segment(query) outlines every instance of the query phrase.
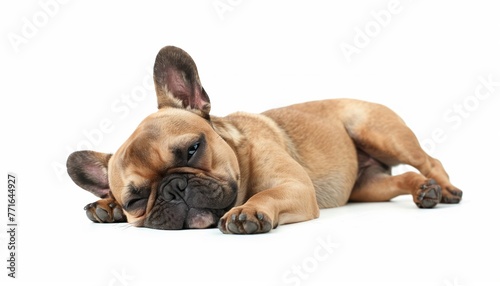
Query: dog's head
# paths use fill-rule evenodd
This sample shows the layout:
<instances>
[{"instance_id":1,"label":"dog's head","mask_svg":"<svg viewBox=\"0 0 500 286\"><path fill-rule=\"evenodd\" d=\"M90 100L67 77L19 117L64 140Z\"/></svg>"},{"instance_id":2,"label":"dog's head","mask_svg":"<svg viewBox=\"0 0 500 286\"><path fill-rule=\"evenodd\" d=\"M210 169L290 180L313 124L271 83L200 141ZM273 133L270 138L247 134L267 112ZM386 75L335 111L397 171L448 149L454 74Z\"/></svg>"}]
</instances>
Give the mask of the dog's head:
<instances>
[{"instance_id":1,"label":"dog's head","mask_svg":"<svg viewBox=\"0 0 500 286\"><path fill-rule=\"evenodd\" d=\"M68 173L76 184L101 198L112 196L123 209L127 217L127 221L135 225L159 229L203 228L215 226L221 216L235 204L240 178L238 162L234 150L215 132L210 120L210 101L201 84L195 63L189 55L179 48L168 46L159 51L154 68L154 78L158 102L158 111L144 119L124 144L113 155L91 151L77 151L70 155L67 162Z\"/></svg>"}]
</instances>

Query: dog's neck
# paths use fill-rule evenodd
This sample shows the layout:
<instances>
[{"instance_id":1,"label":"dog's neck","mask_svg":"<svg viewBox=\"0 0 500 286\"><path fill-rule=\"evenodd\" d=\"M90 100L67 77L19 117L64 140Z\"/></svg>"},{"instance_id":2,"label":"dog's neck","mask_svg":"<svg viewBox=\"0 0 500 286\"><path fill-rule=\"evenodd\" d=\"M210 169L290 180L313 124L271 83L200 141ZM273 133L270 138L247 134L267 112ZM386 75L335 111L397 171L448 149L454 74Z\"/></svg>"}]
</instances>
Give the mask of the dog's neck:
<instances>
[{"instance_id":1,"label":"dog's neck","mask_svg":"<svg viewBox=\"0 0 500 286\"><path fill-rule=\"evenodd\" d=\"M267 151L265 145L254 145L252 138L259 137L264 137L269 140L268 144L280 145L286 150L295 158L299 159L292 142L289 138L273 119L263 114L256 114L241 112L237 112L224 117L211 116L211 122L214 129L221 137L233 150L238 158L240 173L247 175L240 178L240 187L237 205L241 204L245 201L253 194L253 191L246 188L254 188L257 178L253 178L254 172L252 169L255 162L248 161L253 156L249 155L254 152L261 153ZM252 120L255 124L245 124Z\"/></svg>"}]
</instances>

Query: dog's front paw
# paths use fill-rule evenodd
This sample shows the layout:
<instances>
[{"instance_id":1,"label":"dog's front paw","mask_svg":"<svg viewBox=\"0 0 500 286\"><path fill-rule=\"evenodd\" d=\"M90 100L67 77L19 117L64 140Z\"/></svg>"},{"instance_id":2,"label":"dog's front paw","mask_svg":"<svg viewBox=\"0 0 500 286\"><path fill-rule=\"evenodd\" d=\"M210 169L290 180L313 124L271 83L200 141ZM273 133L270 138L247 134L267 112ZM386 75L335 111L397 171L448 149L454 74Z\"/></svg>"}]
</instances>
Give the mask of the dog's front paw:
<instances>
[{"instance_id":1,"label":"dog's front paw","mask_svg":"<svg viewBox=\"0 0 500 286\"><path fill-rule=\"evenodd\" d=\"M414 201L419 208L432 208L436 206L440 202L442 198L442 190L440 186L432 179L428 179L425 183L421 185L415 197L414 196Z\"/></svg>"},{"instance_id":2,"label":"dog's front paw","mask_svg":"<svg viewBox=\"0 0 500 286\"><path fill-rule=\"evenodd\" d=\"M127 222L126 217L121 207L112 199L102 199L89 204L84 207L87 216L91 221L99 223L110 223Z\"/></svg>"},{"instance_id":3,"label":"dog's front paw","mask_svg":"<svg viewBox=\"0 0 500 286\"><path fill-rule=\"evenodd\" d=\"M273 223L270 217L265 213L251 207L242 206L233 208L222 217L219 222L218 227L220 231L226 234L250 234L265 233L270 231L273 227Z\"/></svg>"}]
</instances>

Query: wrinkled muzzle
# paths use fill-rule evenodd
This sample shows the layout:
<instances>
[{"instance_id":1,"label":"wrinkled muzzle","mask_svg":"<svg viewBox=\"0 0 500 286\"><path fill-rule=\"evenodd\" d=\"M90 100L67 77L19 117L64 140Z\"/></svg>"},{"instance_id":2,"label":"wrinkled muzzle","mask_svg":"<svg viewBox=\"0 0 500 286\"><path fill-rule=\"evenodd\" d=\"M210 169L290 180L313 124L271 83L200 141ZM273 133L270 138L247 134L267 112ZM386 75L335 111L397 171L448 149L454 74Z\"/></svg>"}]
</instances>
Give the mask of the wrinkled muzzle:
<instances>
[{"instance_id":1,"label":"wrinkled muzzle","mask_svg":"<svg viewBox=\"0 0 500 286\"><path fill-rule=\"evenodd\" d=\"M162 180L158 186L157 197L151 210L144 221L144 226L151 228L169 230L188 228L205 228L217 226L218 221L222 215L235 205L237 190L237 183L232 181L228 182L221 181L207 176L183 173L169 174Z\"/></svg>"}]
</instances>

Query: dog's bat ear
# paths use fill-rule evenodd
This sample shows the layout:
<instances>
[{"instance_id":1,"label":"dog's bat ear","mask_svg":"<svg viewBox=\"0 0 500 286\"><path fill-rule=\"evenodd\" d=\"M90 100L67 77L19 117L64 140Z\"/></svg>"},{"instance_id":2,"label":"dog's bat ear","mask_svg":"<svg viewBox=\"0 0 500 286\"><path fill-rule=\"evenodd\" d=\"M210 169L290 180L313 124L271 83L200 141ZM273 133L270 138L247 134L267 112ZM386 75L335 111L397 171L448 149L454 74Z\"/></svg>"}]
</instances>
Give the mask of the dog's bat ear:
<instances>
[{"instance_id":1,"label":"dog's bat ear","mask_svg":"<svg viewBox=\"0 0 500 286\"><path fill-rule=\"evenodd\" d=\"M181 49L173 46L166 46L160 50L156 58L154 69L154 79L159 109L166 107L174 107L187 109L196 113L204 118L209 119L209 115L211 107L209 98L202 86L199 77L196 65L190 55Z\"/></svg>"},{"instance_id":2,"label":"dog's bat ear","mask_svg":"<svg viewBox=\"0 0 500 286\"><path fill-rule=\"evenodd\" d=\"M101 198L105 198L109 196L110 190L107 171L109 159L111 158L111 154L101 153L93 151L75 151L68 157L66 165L68 174L75 183L82 188Z\"/></svg>"}]
</instances>

